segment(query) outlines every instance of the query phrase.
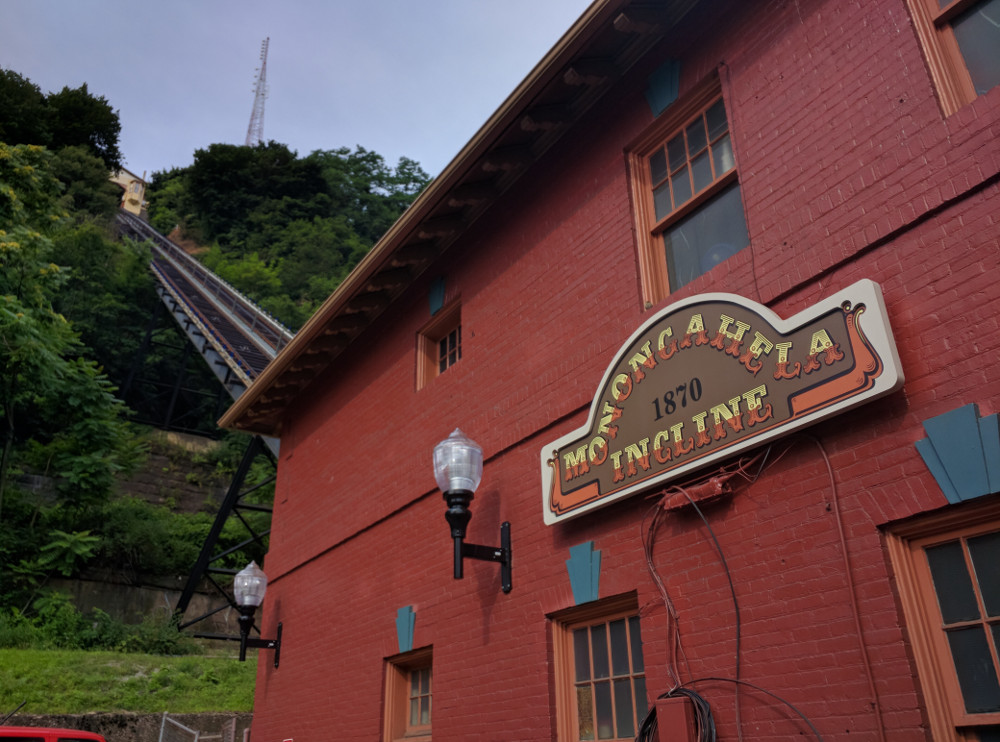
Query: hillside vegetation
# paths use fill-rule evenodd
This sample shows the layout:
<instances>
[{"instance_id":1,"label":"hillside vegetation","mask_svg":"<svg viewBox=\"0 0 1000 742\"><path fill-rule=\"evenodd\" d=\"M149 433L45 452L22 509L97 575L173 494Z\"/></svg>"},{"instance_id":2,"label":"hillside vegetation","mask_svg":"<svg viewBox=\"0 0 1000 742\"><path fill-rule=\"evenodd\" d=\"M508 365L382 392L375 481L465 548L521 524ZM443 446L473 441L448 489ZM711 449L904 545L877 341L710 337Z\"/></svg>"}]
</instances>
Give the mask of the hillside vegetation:
<instances>
[{"instance_id":1,"label":"hillside vegetation","mask_svg":"<svg viewBox=\"0 0 1000 742\"><path fill-rule=\"evenodd\" d=\"M144 346L144 374L167 389L183 373L186 387L179 400L192 427L222 440L199 464L223 478L233 475L247 438L214 429L218 383L202 361L184 366L184 338L174 326L155 328L150 346L143 345L157 298L146 245L116 238L114 224L120 193L108 179L108 169L120 166L118 114L105 99L91 94L85 86L46 95L19 73L0 69L0 528L0 711L30 698L33 713L87 710L161 710L166 697L172 711L244 710L252 698L253 665L202 657L166 657L200 651L164 616L129 626L98 609L84 613L51 586L53 579L112 572L121 580L138 582L146 575L187 575L212 523L211 512L179 511L168 495L157 501L130 491L129 476L147 459L154 444L136 409L150 397L121 395ZM154 174L148 196L151 219L161 232L179 232L203 247L198 257L293 328L302 324L429 181L417 164L403 157L394 168L363 147L318 151L302 158L282 144L270 142L252 148L216 143L196 152L191 167ZM221 566L241 567L264 554L261 547L249 546L229 555ZM266 466L251 470L246 486L264 481L271 473ZM236 546L246 535L226 530L218 547ZM266 503L273 491L264 485L252 497ZM197 687L190 700L169 695ZM142 408L142 417L155 417L156 410Z\"/></svg>"}]
</instances>

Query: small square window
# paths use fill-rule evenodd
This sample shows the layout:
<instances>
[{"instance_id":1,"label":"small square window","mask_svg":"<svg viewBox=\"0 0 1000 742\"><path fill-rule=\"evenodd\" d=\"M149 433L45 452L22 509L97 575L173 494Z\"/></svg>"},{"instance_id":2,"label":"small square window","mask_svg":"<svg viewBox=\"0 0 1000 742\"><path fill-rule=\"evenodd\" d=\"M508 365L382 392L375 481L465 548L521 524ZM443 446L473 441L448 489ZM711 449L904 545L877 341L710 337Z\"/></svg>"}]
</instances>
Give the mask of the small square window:
<instances>
[{"instance_id":1,"label":"small square window","mask_svg":"<svg viewBox=\"0 0 1000 742\"><path fill-rule=\"evenodd\" d=\"M433 320L418 333L417 360L417 389L422 388L434 378L442 374L459 362L462 356L462 341L461 308L460 303L456 302L437 313Z\"/></svg>"},{"instance_id":2,"label":"small square window","mask_svg":"<svg viewBox=\"0 0 1000 742\"><path fill-rule=\"evenodd\" d=\"M383 741L388 742L403 740L410 742L429 742L431 738L432 710L432 649L428 647L403 654L388 660L386 666L386 680Z\"/></svg>"},{"instance_id":3,"label":"small square window","mask_svg":"<svg viewBox=\"0 0 1000 742\"><path fill-rule=\"evenodd\" d=\"M626 596L567 611L553 618L556 677L558 739L562 742L589 742L599 740L633 740L648 710L639 614L634 596Z\"/></svg>"}]
</instances>

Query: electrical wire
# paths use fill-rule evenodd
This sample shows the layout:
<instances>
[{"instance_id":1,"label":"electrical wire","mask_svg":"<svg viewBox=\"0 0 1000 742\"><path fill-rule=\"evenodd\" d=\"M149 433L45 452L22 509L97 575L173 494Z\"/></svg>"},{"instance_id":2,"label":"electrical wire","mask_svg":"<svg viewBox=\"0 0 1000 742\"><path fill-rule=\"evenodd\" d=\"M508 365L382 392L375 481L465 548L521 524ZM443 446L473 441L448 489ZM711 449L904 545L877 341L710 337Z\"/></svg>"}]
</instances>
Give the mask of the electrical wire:
<instances>
[{"instance_id":1,"label":"electrical wire","mask_svg":"<svg viewBox=\"0 0 1000 742\"><path fill-rule=\"evenodd\" d=\"M838 489L833 468L828 455L820 440L807 434L803 437L813 442L818 448L827 468L833 501L833 509L836 520L844 564L844 568L860 652L862 657L863 663L879 734L879 739L883 741L886 739L882 712L875 684L872 665L863 633L860 614L853 577L853 570L850 560L840 506Z\"/></svg>"}]
</instances>

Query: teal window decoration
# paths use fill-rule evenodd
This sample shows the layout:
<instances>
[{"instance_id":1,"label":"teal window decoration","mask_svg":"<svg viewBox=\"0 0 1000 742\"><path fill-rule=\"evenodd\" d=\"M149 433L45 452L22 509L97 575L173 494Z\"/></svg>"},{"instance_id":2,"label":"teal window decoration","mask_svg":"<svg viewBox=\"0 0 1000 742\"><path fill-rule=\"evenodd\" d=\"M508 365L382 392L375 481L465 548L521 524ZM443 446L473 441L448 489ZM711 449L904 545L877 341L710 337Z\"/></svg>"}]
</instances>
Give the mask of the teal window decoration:
<instances>
[{"instance_id":1,"label":"teal window decoration","mask_svg":"<svg viewBox=\"0 0 1000 742\"><path fill-rule=\"evenodd\" d=\"M445 280L443 276L438 276L431 285L428 296L430 313L432 316L442 309L444 304L445 290Z\"/></svg>"},{"instance_id":2,"label":"teal window decoration","mask_svg":"<svg viewBox=\"0 0 1000 742\"><path fill-rule=\"evenodd\" d=\"M928 437L919 441L915 445L948 501L953 504L1000 491L1000 427L997 414L981 417L976 404L969 404L925 421L923 425Z\"/></svg>"},{"instance_id":3,"label":"teal window decoration","mask_svg":"<svg viewBox=\"0 0 1000 742\"><path fill-rule=\"evenodd\" d=\"M400 654L413 651L415 620L415 613L412 606L405 606L397 610L396 625L399 650Z\"/></svg>"},{"instance_id":4,"label":"teal window decoration","mask_svg":"<svg viewBox=\"0 0 1000 742\"><path fill-rule=\"evenodd\" d=\"M566 560L566 564L575 603L577 605L597 600L599 596L599 582L601 563L601 550L594 550L594 541L588 541L570 548L570 558Z\"/></svg>"},{"instance_id":5,"label":"teal window decoration","mask_svg":"<svg viewBox=\"0 0 1000 742\"><path fill-rule=\"evenodd\" d=\"M648 78L648 86L645 92L646 100L654 117L659 115L677 100L679 90L680 62L676 60L668 60L654 71Z\"/></svg>"}]
</instances>

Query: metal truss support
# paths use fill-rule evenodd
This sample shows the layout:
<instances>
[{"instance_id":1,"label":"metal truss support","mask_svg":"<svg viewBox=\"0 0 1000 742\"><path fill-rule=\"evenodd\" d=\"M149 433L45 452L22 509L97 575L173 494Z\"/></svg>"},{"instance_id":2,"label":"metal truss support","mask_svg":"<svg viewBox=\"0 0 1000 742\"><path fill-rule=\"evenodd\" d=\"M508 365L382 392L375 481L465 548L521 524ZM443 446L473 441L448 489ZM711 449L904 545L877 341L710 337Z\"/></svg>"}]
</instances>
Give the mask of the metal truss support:
<instances>
[{"instance_id":1,"label":"metal truss support","mask_svg":"<svg viewBox=\"0 0 1000 742\"><path fill-rule=\"evenodd\" d=\"M243 497L275 481L273 477L244 491L243 485L253 463L261 454L266 455L272 464L276 463L268 448L266 440L254 435L247 447L196 562L191 571L184 589L174 611L179 629L183 630L229 607L237 608L230 593L215 579L215 575L233 576L238 570L212 566L215 562L254 543L264 546L263 539L270 533L270 528L258 533L244 517L241 511L271 512L272 508L268 506L242 502ZM223 604L204 614L186 621L185 615L197 590L203 579L207 579L224 600ZM249 534L247 539L221 552L216 551L221 533L230 517L238 518ZM202 638L239 640L239 636L229 636L206 633L195 633L194 636Z\"/></svg>"}]
</instances>

